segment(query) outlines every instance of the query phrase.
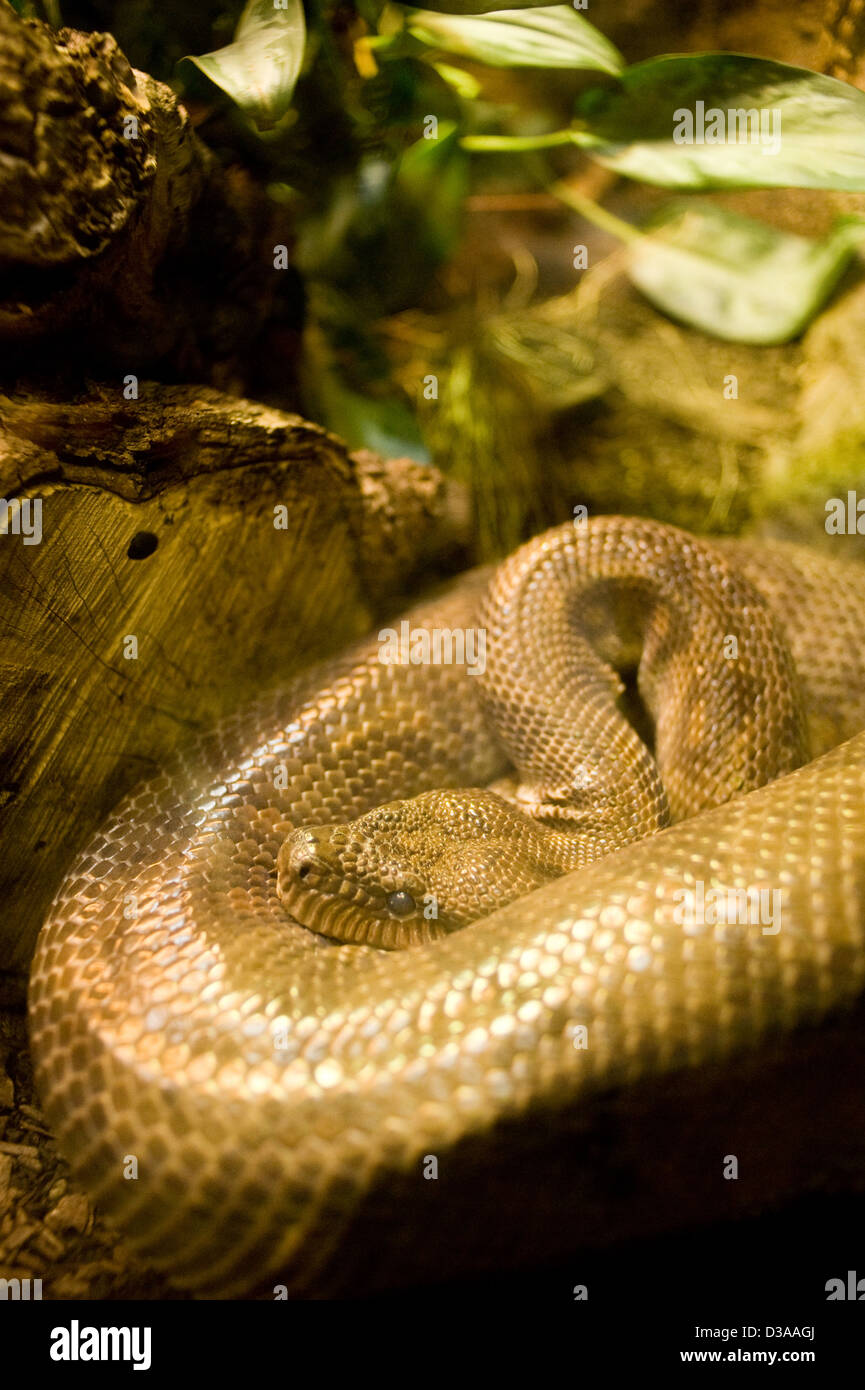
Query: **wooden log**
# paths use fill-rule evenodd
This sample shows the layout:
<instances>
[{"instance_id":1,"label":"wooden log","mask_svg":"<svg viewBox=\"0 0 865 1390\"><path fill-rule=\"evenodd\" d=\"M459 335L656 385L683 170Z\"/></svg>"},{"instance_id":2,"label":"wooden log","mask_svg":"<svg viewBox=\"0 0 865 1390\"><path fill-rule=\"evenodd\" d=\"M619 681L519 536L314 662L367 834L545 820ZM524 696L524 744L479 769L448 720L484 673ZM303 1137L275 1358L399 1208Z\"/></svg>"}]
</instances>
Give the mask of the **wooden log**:
<instances>
[{"instance_id":1,"label":"wooden log","mask_svg":"<svg viewBox=\"0 0 865 1390\"><path fill-rule=\"evenodd\" d=\"M0 367L17 368L25 361L34 372L72 375L82 362L95 377L114 367L235 388L249 378L249 350L274 310L281 321L300 324L302 297L296 276L274 271L274 245L292 239L284 216L252 181L226 171L196 137L188 114L168 86L132 68L111 34L54 30L39 21L22 19L5 0L0 0Z\"/></svg>"},{"instance_id":2,"label":"wooden log","mask_svg":"<svg viewBox=\"0 0 865 1390\"><path fill-rule=\"evenodd\" d=\"M71 857L118 798L159 767L180 743L247 699L368 630L376 616L400 602L414 575L457 555L468 521L458 495L437 472L404 459L386 462L368 453L349 455L338 439L299 418L201 388L151 386L133 402L106 388L70 404L30 396L0 397L0 578L0 897L4 904L0 968L21 975L56 885Z\"/></svg>"}]
</instances>

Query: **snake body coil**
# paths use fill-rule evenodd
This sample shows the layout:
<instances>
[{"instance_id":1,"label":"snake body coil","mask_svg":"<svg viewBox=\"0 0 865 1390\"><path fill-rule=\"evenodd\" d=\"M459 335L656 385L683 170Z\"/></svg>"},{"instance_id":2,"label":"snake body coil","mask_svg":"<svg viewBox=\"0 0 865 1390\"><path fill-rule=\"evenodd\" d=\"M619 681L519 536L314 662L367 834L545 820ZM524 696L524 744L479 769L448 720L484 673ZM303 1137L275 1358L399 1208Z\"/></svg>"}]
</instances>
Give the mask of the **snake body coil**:
<instances>
[{"instance_id":1,"label":"snake body coil","mask_svg":"<svg viewBox=\"0 0 865 1390\"><path fill-rule=\"evenodd\" d=\"M643 1081L713 1068L852 1002L865 982L865 679L865 587L858 569L793 548L699 541L658 523L611 518L538 536L501 566L488 588L477 578L409 615L414 628L485 627L488 667L480 682L458 666L385 665L371 640L243 712L122 803L67 875L39 940L31 981L31 1032L44 1108L78 1177L139 1252L183 1288L230 1296L282 1282L294 1292L349 1286L373 1248L378 1282L511 1258L492 1178L513 1194L530 1189L526 1155L548 1176L544 1155L613 1087L627 1101ZM681 916L683 895L780 893L778 930ZM568 1248L588 1228L571 1186L533 1206L532 1255ZM637 686L653 732L654 758L622 715L628 695L616 672L637 665ZM301 830L315 842L317 875L300 877L303 856L282 848ZM463 833L472 796L496 814ZM405 914L429 893L443 911L437 918ZM422 1165L434 1155L448 1181L424 1182Z\"/></svg>"}]
</instances>

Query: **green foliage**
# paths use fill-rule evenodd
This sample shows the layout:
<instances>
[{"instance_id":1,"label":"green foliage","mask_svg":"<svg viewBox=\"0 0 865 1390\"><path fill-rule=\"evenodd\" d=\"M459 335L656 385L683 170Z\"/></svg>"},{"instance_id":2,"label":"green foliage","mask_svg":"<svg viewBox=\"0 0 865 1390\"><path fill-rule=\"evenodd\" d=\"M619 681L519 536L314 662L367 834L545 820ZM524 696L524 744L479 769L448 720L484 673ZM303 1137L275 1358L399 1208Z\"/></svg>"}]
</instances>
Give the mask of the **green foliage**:
<instances>
[{"instance_id":1,"label":"green foliage","mask_svg":"<svg viewBox=\"0 0 865 1390\"><path fill-rule=\"evenodd\" d=\"M416 302L436 268L452 255L458 244L468 180L468 157L460 146L456 127L443 121L435 138L416 140L392 163L378 153L365 157L354 175L342 181L321 216L308 219L303 226L297 260L308 277L337 287L370 317L396 312Z\"/></svg>"},{"instance_id":2,"label":"green foliage","mask_svg":"<svg viewBox=\"0 0 865 1390\"><path fill-rule=\"evenodd\" d=\"M194 63L212 82L228 94L254 121L261 130L272 128L290 109L297 79L301 69L306 41L306 22L301 0L279 0L283 8L274 8L274 0L250 0L239 21L233 42L227 47L199 57L189 57L182 61Z\"/></svg>"},{"instance_id":3,"label":"green foliage","mask_svg":"<svg viewBox=\"0 0 865 1390\"><path fill-rule=\"evenodd\" d=\"M798 337L826 303L863 240L862 222L845 218L822 241L786 234L708 203L678 200L642 229L624 223L567 184L567 151L578 149L616 173L683 193L736 187L865 190L865 94L846 83L770 60L728 53L659 56L631 66L574 5L497 4L491 0L429 0L422 9L376 0L285 0L287 10L273 9L273 0L250 0L231 45L191 61L235 103L234 125L219 108L246 161L261 171L277 202L292 204L297 260L310 294L304 360L307 407L353 445L434 459L472 486L481 553L489 555L516 542L536 517L543 465L538 446L544 421L602 389L558 310L552 318L541 305L516 317L465 304L466 281L446 278L461 249L465 200L480 188L548 189L587 219L626 242L625 263L632 282L658 310L723 340L768 345ZM405 374L383 347L382 326L423 307L440 325L437 350L427 341ZM431 371L439 384L434 406L419 397L418 383ZM511 101L500 70L521 69ZM547 85L532 80L529 69L551 73ZM472 154L499 151L486 165Z\"/></svg>"},{"instance_id":4,"label":"green foliage","mask_svg":"<svg viewBox=\"0 0 865 1390\"><path fill-rule=\"evenodd\" d=\"M425 7L429 10L444 14L473 16L501 10L500 0L432 0ZM513 0L508 9L516 11L529 10L544 7L544 0Z\"/></svg>"},{"instance_id":5,"label":"green foliage","mask_svg":"<svg viewBox=\"0 0 865 1390\"><path fill-rule=\"evenodd\" d=\"M658 308L691 325L720 338L743 343L762 344L784 343L797 336L819 311L839 281L857 246L865 242L865 219L841 218L827 237L817 241L782 232L714 205L680 201L664 209L651 228L653 234L629 242L627 270L632 281Z\"/></svg>"},{"instance_id":6,"label":"green foliage","mask_svg":"<svg viewBox=\"0 0 865 1390\"><path fill-rule=\"evenodd\" d=\"M661 186L696 190L729 187L802 187L865 192L865 93L837 79L767 60L720 53L656 58L623 70L616 84L588 89L577 103L575 123L565 129L528 136L488 135L467 136L463 143L469 149L519 152L573 143L619 174Z\"/></svg>"},{"instance_id":7,"label":"green foliage","mask_svg":"<svg viewBox=\"0 0 865 1390\"><path fill-rule=\"evenodd\" d=\"M409 9L405 23L407 32L426 46L468 59L500 67L530 67L576 69L594 69L616 74L624 67L624 60L611 43L591 24L567 4L523 10L504 10L484 15L443 15L421 9Z\"/></svg>"},{"instance_id":8,"label":"green foliage","mask_svg":"<svg viewBox=\"0 0 865 1390\"><path fill-rule=\"evenodd\" d=\"M865 191L865 94L843 82L805 70L762 59L718 53L657 58L626 69L617 87L587 92L577 106L578 123L571 138L606 166L621 174L663 186L693 189L725 187L800 187ZM748 123L754 138L729 139L733 113L739 113L737 132L747 111L755 112L759 124ZM675 135L688 135L686 115L705 143L677 141ZM706 118L711 110L724 113L724 124ZM710 143L708 135L726 136Z\"/></svg>"}]
</instances>

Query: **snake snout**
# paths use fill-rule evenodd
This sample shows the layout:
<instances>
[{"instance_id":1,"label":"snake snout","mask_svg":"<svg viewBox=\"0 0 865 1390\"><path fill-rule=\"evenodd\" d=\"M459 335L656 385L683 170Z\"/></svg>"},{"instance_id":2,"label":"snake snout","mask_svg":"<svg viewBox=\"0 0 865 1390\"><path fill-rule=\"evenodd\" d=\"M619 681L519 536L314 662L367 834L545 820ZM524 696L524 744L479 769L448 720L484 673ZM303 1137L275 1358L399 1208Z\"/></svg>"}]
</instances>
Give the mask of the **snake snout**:
<instances>
[{"instance_id":1,"label":"snake snout","mask_svg":"<svg viewBox=\"0 0 865 1390\"><path fill-rule=\"evenodd\" d=\"M285 843L279 857L280 876L302 882L307 881L318 869L319 873L329 867L322 852L323 846L320 837L314 829L306 827L292 832Z\"/></svg>"},{"instance_id":2,"label":"snake snout","mask_svg":"<svg viewBox=\"0 0 865 1390\"><path fill-rule=\"evenodd\" d=\"M277 858L277 893L284 907L296 920L309 927L318 928L323 913L329 911L327 905L340 884L340 867L334 859L327 832L316 827L303 827L292 832L282 845Z\"/></svg>"}]
</instances>

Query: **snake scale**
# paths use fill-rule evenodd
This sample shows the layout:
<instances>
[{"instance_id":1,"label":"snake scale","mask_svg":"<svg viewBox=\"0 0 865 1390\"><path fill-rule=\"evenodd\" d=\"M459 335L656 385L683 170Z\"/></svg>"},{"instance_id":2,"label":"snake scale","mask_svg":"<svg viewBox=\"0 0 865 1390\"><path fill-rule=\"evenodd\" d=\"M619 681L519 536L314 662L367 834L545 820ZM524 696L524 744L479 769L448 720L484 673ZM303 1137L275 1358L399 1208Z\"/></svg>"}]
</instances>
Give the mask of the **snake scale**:
<instances>
[{"instance_id":1,"label":"snake scale","mask_svg":"<svg viewBox=\"0 0 865 1390\"><path fill-rule=\"evenodd\" d=\"M858 567L792 546L698 540L672 527L630 517L560 527L527 543L489 576L475 574L408 614L412 630L482 626L487 635L486 671L473 677L459 664L384 663L375 636L237 714L120 805L64 878L40 937L31 977L31 1035L44 1109L75 1174L137 1252L182 1287L206 1296L238 1296L284 1284L293 1295L388 1283L509 1260L572 1248L591 1223L571 1181L544 1158L574 1124L585 1129L598 1098L615 1093L626 1108L647 1080L697 1076L850 1006L865 980L865 583ZM780 891L783 907L777 931L722 922L684 925L676 907L696 887ZM532 1212L530 1238L497 1196L499 1184ZM624 716L629 708L653 751Z\"/></svg>"}]
</instances>

